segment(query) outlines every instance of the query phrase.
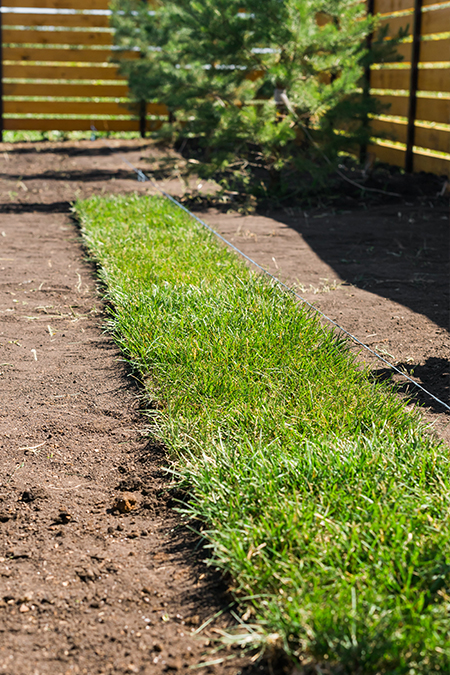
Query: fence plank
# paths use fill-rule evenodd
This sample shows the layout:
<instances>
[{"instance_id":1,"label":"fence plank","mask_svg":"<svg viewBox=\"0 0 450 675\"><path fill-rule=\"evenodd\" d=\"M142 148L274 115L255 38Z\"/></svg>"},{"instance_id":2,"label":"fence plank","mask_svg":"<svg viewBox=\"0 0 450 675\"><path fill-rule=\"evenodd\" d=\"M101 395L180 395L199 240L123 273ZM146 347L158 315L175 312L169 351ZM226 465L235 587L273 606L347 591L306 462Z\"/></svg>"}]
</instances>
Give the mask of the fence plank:
<instances>
[{"instance_id":1,"label":"fence plank","mask_svg":"<svg viewBox=\"0 0 450 675\"><path fill-rule=\"evenodd\" d=\"M450 100L448 99L426 98L418 97L417 102L417 120L430 121L443 124L450 124Z\"/></svg>"},{"instance_id":2,"label":"fence plank","mask_svg":"<svg viewBox=\"0 0 450 675\"><path fill-rule=\"evenodd\" d=\"M89 115L93 117L97 115L122 115L139 116L140 112L139 103L127 103L87 101L83 102L71 101L7 101L4 102L4 110L5 114L38 114L57 115L61 114L74 115ZM147 115L168 116L168 111L166 105L156 104L147 104Z\"/></svg>"},{"instance_id":3,"label":"fence plank","mask_svg":"<svg viewBox=\"0 0 450 675\"><path fill-rule=\"evenodd\" d=\"M441 40L422 40L420 46L420 62L450 62L450 41L449 38ZM412 49L412 42L399 44L396 48L398 55L404 58L397 60L401 62L408 63L411 61Z\"/></svg>"},{"instance_id":4,"label":"fence plank","mask_svg":"<svg viewBox=\"0 0 450 675\"><path fill-rule=\"evenodd\" d=\"M90 130L93 124L98 131L139 131L139 120L94 120L88 119L84 120L74 119L22 119L6 118L4 122L6 130L35 130L39 131L52 130L67 131L86 130Z\"/></svg>"},{"instance_id":5,"label":"fence plank","mask_svg":"<svg viewBox=\"0 0 450 675\"><path fill-rule=\"evenodd\" d=\"M450 69L423 69L419 70L418 90L438 92L450 92Z\"/></svg>"},{"instance_id":6,"label":"fence plank","mask_svg":"<svg viewBox=\"0 0 450 675\"><path fill-rule=\"evenodd\" d=\"M387 14L393 13L399 11L405 11L414 8L414 0L375 0L374 13ZM447 0L423 0L423 6L437 5L449 1Z\"/></svg>"},{"instance_id":7,"label":"fence plank","mask_svg":"<svg viewBox=\"0 0 450 675\"><path fill-rule=\"evenodd\" d=\"M4 102L4 110L5 114L37 114L58 115L62 114L77 115L84 114L94 117L97 115L124 115L137 116L139 112L137 103L135 106L134 112L130 109L129 104L112 102L96 102L88 101L84 102L68 101L7 101Z\"/></svg>"},{"instance_id":8,"label":"fence plank","mask_svg":"<svg viewBox=\"0 0 450 675\"><path fill-rule=\"evenodd\" d=\"M429 98L417 97L417 106L416 119L422 121L429 121L444 124L450 124L450 99ZM376 98L383 104L390 105L390 107L383 111L383 114L406 117L408 110L408 98L405 96L385 96L377 95Z\"/></svg>"},{"instance_id":9,"label":"fence plank","mask_svg":"<svg viewBox=\"0 0 450 675\"><path fill-rule=\"evenodd\" d=\"M420 51L420 62L450 62L450 39L443 39L441 40L425 40L421 42ZM398 44L396 50L400 58L392 62L399 62L408 63L411 61L412 49L412 43L410 42Z\"/></svg>"},{"instance_id":10,"label":"fence plank","mask_svg":"<svg viewBox=\"0 0 450 675\"><path fill-rule=\"evenodd\" d=\"M24 44L57 45L97 46L112 45L113 39L112 33L96 31L50 31L26 30L3 28L3 44Z\"/></svg>"},{"instance_id":11,"label":"fence plank","mask_svg":"<svg viewBox=\"0 0 450 675\"><path fill-rule=\"evenodd\" d=\"M435 157L428 155L418 153L414 153L413 158L413 167L415 172L422 171L448 176L450 175L450 161L440 157ZM373 153L379 161L398 166L403 167L405 158L405 151L398 148L383 146L376 144L369 146L369 151Z\"/></svg>"},{"instance_id":12,"label":"fence plank","mask_svg":"<svg viewBox=\"0 0 450 675\"><path fill-rule=\"evenodd\" d=\"M399 56L398 61L408 63L411 61L412 51L412 42L408 42L406 43L402 43L396 46L396 50Z\"/></svg>"},{"instance_id":13,"label":"fence plank","mask_svg":"<svg viewBox=\"0 0 450 675\"><path fill-rule=\"evenodd\" d=\"M36 14L14 13L3 13L3 22L5 26L17 25L24 26L35 27L46 26L71 27L100 28L109 28L109 16L82 14Z\"/></svg>"},{"instance_id":14,"label":"fence plank","mask_svg":"<svg viewBox=\"0 0 450 675\"><path fill-rule=\"evenodd\" d=\"M4 128L7 130L29 130L46 131L50 130L69 131L89 131L93 123L91 120L51 119L20 119L8 118L4 120ZM139 131L139 120L94 120L94 126L99 131ZM156 130L162 126L162 122L158 120L147 120L147 131Z\"/></svg>"},{"instance_id":15,"label":"fence plank","mask_svg":"<svg viewBox=\"0 0 450 675\"><path fill-rule=\"evenodd\" d=\"M450 6L445 8L427 11L422 13L422 35L441 33L450 31Z\"/></svg>"},{"instance_id":16,"label":"fence plank","mask_svg":"<svg viewBox=\"0 0 450 675\"><path fill-rule=\"evenodd\" d=\"M420 57L420 62L446 62L450 61L450 39L446 39L442 40L427 40L421 42Z\"/></svg>"},{"instance_id":17,"label":"fence plank","mask_svg":"<svg viewBox=\"0 0 450 675\"><path fill-rule=\"evenodd\" d=\"M3 90L4 96L38 96L59 97L63 98L70 97L103 98L120 98L127 97L129 93L128 87L124 84L120 85L110 84L111 85L99 84L54 84L22 83L3 83Z\"/></svg>"},{"instance_id":18,"label":"fence plank","mask_svg":"<svg viewBox=\"0 0 450 675\"><path fill-rule=\"evenodd\" d=\"M416 146L423 147L432 150L450 153L450 131L438 129L415 126L415 138L414 142ZM382 120L373 120L372 128L374 137L379 137L398 142L405 143L407 138L407 124Z\"/></svg>"},{"instance_id":19,"label":"fence plank","mask_svg":"<svg viewBox=\"0 0 450 675\"><path fill-rule=\"evenodd\" d=\"M450 131L442 130L441 129L427 128L416 126L415 131L415 145L417 146L426 148L432 150L443 152L450 153Z\"/></svg>"},{"instance_id":20,"label":"fence plank","mask_svg":"<svg viewBox=\"0 0 450 675\"><path fill-rule=\"evenodd\" d=\"M111 65L103 66L54 66L14 65L4 64L3 73L4 78L31 79L47 79L70 80L125 80L123 76L119 74L118 67Z\"/></svg>"},{"instance_id":21,"label":"fence plank","mask_svg":"<svg viewBox=\"0 0 450 675\"><path fill-rule=\"evenodd\" d=\"M381 114L397 116L406 117L408 112L408 96L396 96L388 95L384 96L378 95L374 97L383 105L385 106L389 106L383 109Z\"/></svg>"},{"instance_id":22,"label":"fence plank","mask_svg":"<svg viewBox=\"0 0 450 675\"><path fill-rule=\"evenodd\" d=\"M415 172L423 171L429 173L450 177L450 161L440 157L433 157L433 156L415 153L413 157L413 166Z\"/></svg>"},{"instance_id":23,"label":"fence plank","mask_svg":"<svg viewBox=\"0 0 450 675\"><path fill-rule=\"evenodd\" d=\"M375 0L374 7L374 13L377 14L379 13L384 14L408 10L413 8L414 4L414 0Z\"/></svg>"},{"instance_id":24,"label":"fence plank","mask_svg":"<svg viewBox=\"0 0 450 675\"><path fill-rule=\"evenodd\" d=\"M450 7L445 7L441 9L432 10L422 13L422 35L426 35L446 32L450 30ZM413 26L413 13L398 17L398 16L383 18L380 24L382 26L389 24L389 35L395 35L399 29L408 27L408 34L411 34Z\"/></svg>"},{"instance_id":25,"label":"fence plank","mask_svg":"<svg viewBox=\"0 0 450 675\"><path fill-rule=\"evenodd\" d=\"M4 60L26 62L30 61L51 62L76 62L99 63L105 63L115 56L119 56L134 59L139 58L139 52L129 51L112 51L108 48L102 49L89 49L71 48L63 49L41 48L17 47L3 47L3 54Z\"/></svg>"},{"instance_id":26,"label":"fence plank","mask_svg":"<svg viewBox=\"0 0 450 675\"><path fill-rule=\"evenodd\" d=\"M380 161L397 166L403 167L405 159L405 151L399 148L397 148L375 144L369 145L368 151L374 154Z\"/></svg>"},{"instance_id":27,"label":"fence plank","mask_svg":"<svg viewBox=\"0 0 450 675\"><path fill-rule=\"evenodd\" d=\"M388 36L395 36L400 29L404 29L408 28L407 33L409 35L411 35L413 26L413 12L403 16L396 16L384 18L381 20L380 24L381 28L387 25L389 26Z\"/></svg>"},{"instance_id":28,"label":"fence plank","mask_svg":"<svg viewBox=\"0 0 450 675\"><path fill-rule=\"evenodd\" d=\"M2 0L3 7L19 8L34 8L57 9L72 9L74 6L74 0ZM109 10L109 0L76 0L76 8L80 10Z\"/></svg>"},{"instance_id":29,"label":"fence plank","mask_svg":"<svg viewBox=\"0 0 450 675\"><path fill-rule=\"evenodd\" d=\"M374 137L379 137L388 140L405 143L406 142L407 128L406 121L403 123L394 122L390 121L375 119L371 125Z\"/></svg>"},{"instance_id":30,"label":"fence plank","mask_svg":"<svg viewBox=\"0 0 450 675\"><path fill-rule=\"evenodd\" d=\"M374 70L371 71L371 87L376 89L408 90L410 81L410 69L389 69ZM450 68L433 68L428 69L419 69L418 91L450 92Z\"/></svg>"},{"instance_id":31,"label":"fence plank","mask_svg":"<svg viewBox=\"0 0 450 675\"><path fill-rule=\"evenodd\" d=\"M410 69L380 69L380 70L371 70L371 88L376 89L409 90L410 81Z\"/></svg>"}]
</instances>

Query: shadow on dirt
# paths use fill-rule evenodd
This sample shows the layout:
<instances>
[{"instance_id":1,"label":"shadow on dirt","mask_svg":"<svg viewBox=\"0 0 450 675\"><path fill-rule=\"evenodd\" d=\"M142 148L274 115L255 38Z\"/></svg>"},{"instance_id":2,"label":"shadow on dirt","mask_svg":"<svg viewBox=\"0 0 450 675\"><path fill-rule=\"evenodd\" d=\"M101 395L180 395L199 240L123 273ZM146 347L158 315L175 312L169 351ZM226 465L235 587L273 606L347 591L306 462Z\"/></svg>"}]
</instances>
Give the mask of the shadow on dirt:
<instances>
[{"instance_id":1,"label":"shadow on dirt","mask_svg":"<svg viewBox=\"0 0 450 675\"><path fill-rule=\"evenodd\" d=\"M447 331L450 327L450 264L448 199L434 197L418 200L414 203L402 201L392 205L372 206L368 209L351 207L346 210L322 209L317 213L286 209L284 214L270 214L276 219L301 234L303 239L322 260L332 267L343 281L408 307L415 312L425 315Z\"/></svg>"},{"instance_id":2,"label":"shadow on dirt","mask_svg":"<svg viewBox=\"0 0 450 675\"><path fill-rule=\"evenodd\" d=\"M425 388L433 392L435 396L448 405L450 404L450 361L446 359L435 357L431 357L426 360L425 364L420 365L416 365L409 363L397 363L396 366L418 382ZM410 382L396 382L396 390L407 397L411 401L421 406L425 406L437 413L443 413L450 416L450 412L443 406L433 398L410 383ZM371 370L371 377L380 381L389 381L397 375L391 368L386 367L382 368Z\"/></svg>"},{"instance_id":3,"label":"shadow on dirt","mask_svg":"<svg viewBox=\"0 0 450 675\"><path fill-rule=\"evenodd\" d=\"M117 169L112 170L101 170L85 171L81 170L71 171L47 171L37 174L30 174L26 176L22 176L17 174L0 174L0 180L20 181L26 184L29 181L40 180L87 183L92 182L116 180L136 180L136 174L132 171Z\"/></svg>"},{"instance_id":4,"label":"shadow on dirt","mask_svg":"<svg viewBox=\"0 0 450 675\"><path fill-rule=\"evenodd\" d=\"M60 201L58 202L43 203L39 202L27 202L19 203L19 202L7 204L0 204L0 213L12 214L39 213L71 213L71 204L67 201Z\"/></svg>"},{"instance_id":5,"label":"shadow on dirt","mask_svg":"<svg viewBox=\"0 0 450 675\"><path fill-rule=\"evenodd\" d=\"M20 143L20 147L14 147L10 149L15 155L38 154L52 154L57 155L64 154L70 157L81 156L91 157L100 156L108 156L116 152L124 153L137 152L148 148L148 142L137 143L132 145L115 145L110 148L107 144L109 139L105 139L104 145L98 145L93 142L87 141L85 145L77 145L73 141L61 142L55 142L53 147L46 141L42 141L42 145L38 142L33 141ZM4 148L7 153L9 148Z\"/></svg>"}]
</instances>

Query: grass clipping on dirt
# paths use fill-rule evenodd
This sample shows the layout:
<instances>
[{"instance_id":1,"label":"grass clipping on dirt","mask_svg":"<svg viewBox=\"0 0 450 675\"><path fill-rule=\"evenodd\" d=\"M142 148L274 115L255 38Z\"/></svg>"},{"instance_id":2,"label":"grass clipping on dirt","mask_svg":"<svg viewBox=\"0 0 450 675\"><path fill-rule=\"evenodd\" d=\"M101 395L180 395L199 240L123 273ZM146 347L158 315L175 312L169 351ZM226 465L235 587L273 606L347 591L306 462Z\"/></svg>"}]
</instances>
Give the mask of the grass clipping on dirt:
<instances>
[{"instance_id":1,"label":"grass clipping on dirt","mask_svg":"<svg viewBox=\"0 0 450 675\"><path fill-rule=\"evenodd\" d=\"M290 296L249 269L187 215L162 198L128 196L91 199L77 203L76 210L88 247L98 264L111 306L109 327L127 359L145 383L152 433L164 442L173 459L181 482L189 489L188 513L207 524L203 532L213 552L213 564L229 573L248 626L237 639L253 645L278 644L295 658L318 660L327 673L431 673L450 669L450 595L449 465L447 448L432 440L394 394L359 369L345 342Z\"/></svg>"}]
</instances>

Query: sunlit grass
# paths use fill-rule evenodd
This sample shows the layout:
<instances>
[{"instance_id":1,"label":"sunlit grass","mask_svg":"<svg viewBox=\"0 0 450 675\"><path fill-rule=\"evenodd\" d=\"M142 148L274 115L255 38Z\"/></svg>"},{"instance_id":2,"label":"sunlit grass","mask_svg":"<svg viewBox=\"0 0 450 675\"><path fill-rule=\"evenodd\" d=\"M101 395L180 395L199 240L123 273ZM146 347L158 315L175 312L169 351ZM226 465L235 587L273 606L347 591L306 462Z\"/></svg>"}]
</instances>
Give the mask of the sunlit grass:
<instances>
[{"instance_id":1,"label":"sunlit grass","mask_svg":"<svg viewBox=\"0 0 450 675\"><path fill-rule=\"evenodd\" d=\"M357 366L345 342L286 294L249 270L237 257L217 244L197 223L163 199L131 196L91 199L75 205L87 245L98 263L110 304L109 329L145 387L152 435L163 441L189 497L184 511L205 523L204 535L213 553L212 563L231 575L234 592L254 627L249 641L279 643L293 657L318 659L334 673L360 674L449 672L450 656L448 583L450 567L449 503L450 475L447 449L431 440L393 392L373 380Z\"/></svg>"}]
</instances>

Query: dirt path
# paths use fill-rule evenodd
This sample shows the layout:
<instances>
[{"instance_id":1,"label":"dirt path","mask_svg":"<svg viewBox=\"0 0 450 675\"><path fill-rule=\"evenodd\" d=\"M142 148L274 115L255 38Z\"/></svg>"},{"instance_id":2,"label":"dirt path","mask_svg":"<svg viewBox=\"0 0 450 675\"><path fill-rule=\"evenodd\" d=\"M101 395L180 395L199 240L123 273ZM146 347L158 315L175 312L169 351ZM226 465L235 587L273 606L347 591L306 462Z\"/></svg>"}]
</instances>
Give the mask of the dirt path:
<instances>
[{"instance_id":1,"label":"dirt path","mask_svg":"<svg viewBox=\"0 0 450 675\"><path fill-rule=\"evenodd\" d=\"M0 673L7 675L36 675L179 672L209 659L207 631L198 638L194 634L202 622L227 605L221 581L201 563L195 539L181 527L179 518L169 506L161 449L148 446L142 436L146 421L139 415L137 393L120 360L117 350L101 331L102 311L91 268L84 262L78 231L70 219L67 200L73 197L73 188L84 194L105 188L101 179L76 186L58 183L57 189L40 174L28 155L5 159L3 155L0 219L0 587ZM245 663L238 658L227 665L205 668L207 673L237 673ZM139 185L116 177L116 190L139 189ZM5 168L20 170L20 176L5 179ZM55 153L50 160L63 163Z\"/></svg>"},{"instance_id":2,"label":"dirt path","mask_svg":"<svg viewBox=\"0 0 450 675\"><path fill-rule=\"evenodd\" d=\"M78 230L70 218L70 202L78 196L127 191L149 193L149 184L138 183L121 156L146 169L140 158L159 152L144 142L113 142L115 154L101 142L0 146L0 634L0 674L5 675L37 675L177 672L208 659L208 631L199 640L193 635L201 622L227 605L222 584L201 562L192 537L185 532L167 497L163 452L144 443L145 420L139 415L137 393L111 341L102 333L102 307L91 268L84 261ZM443 200L412 200L367 211L354 207L344 214L326 210L294 211L246 217L209 211L203 217L264 266L286 280L297 283L305 297L381 353L412 371L419 381L444 400L449 401L449 213ZM449 417L437 405L420 398L437 433L450 443ZM250 673L248 661L237 659L202 669L208 673ZM182 194L182 184L174 180L163 185L174 194Z\"/></svg>"}]
</instances>

